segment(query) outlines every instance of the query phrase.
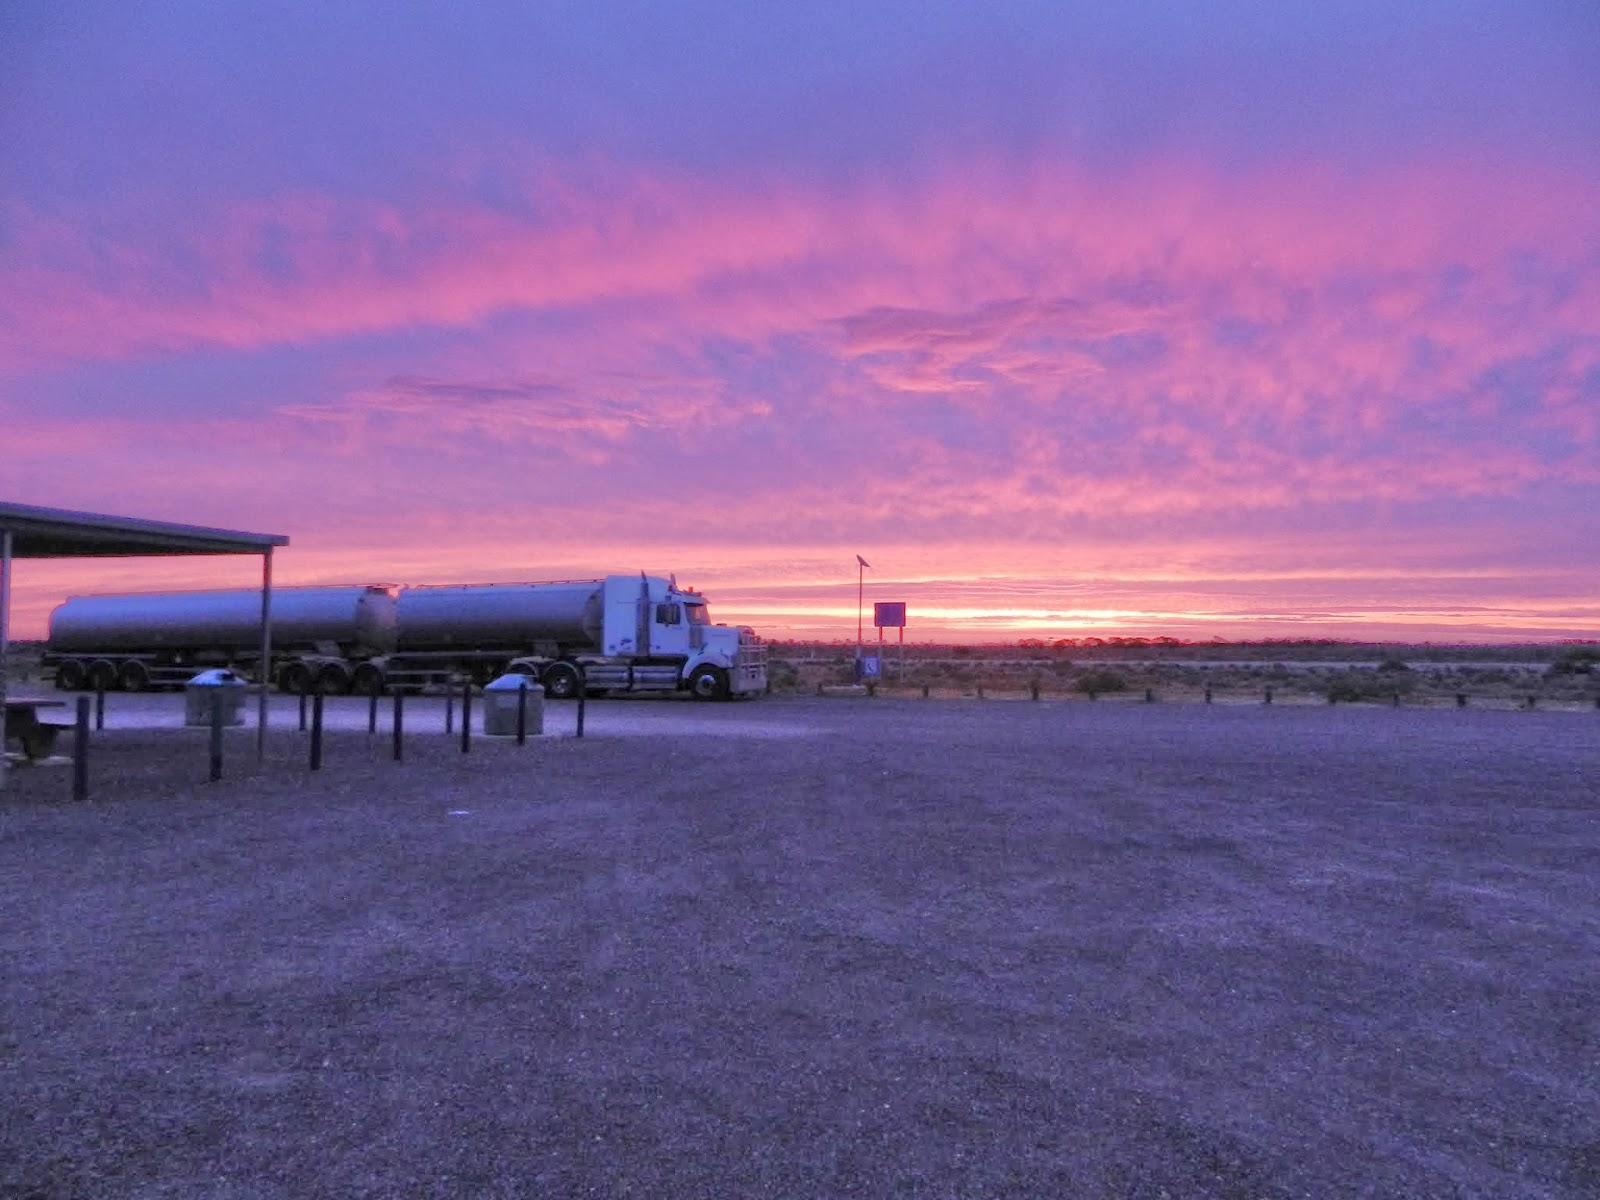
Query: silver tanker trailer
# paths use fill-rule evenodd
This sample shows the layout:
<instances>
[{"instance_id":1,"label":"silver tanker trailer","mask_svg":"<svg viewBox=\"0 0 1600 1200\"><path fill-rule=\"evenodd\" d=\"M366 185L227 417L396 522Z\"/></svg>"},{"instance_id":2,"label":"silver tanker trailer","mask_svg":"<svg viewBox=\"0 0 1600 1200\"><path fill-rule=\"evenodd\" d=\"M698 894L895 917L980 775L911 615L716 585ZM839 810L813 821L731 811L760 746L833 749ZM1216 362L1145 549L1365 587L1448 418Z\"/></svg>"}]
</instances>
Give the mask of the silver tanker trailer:
<instances>
[{"instance_id":1,"label":"silver tanker trailer","mask_svg":"<svg viewBox=\"0 0 1600 1200\"><path fill-rule=\"evenodd\" d=\"M581 686L593 691L687 691L704 700L761 693L766 689L766 647L751 630L711 624L703 595L679 588L674 580L642 575L567 582L407 587L395 593L384 587L286 588L273 592L273 679L282 691L367 692L393 685L414 687L467 675L482 683L510 670L536 677L554 698L573 696ZM58 687L143 688L181 682L200 667L226 665L254 675L259 669L259 592L243 590L72 598L53 612L45 664L54 668Z\"/></svg>"},{"instance_id":2,"label":"silver tanker trailer","mask_svg":"<svg viewBox=\"0 0 1600 1200\"><path fill-rule=\"evenodd\" d=\"M65 690L119 688L130 691L181 683L203 667L226 666L254 675L259 667L261 594L254 589L72 597L52 612L44 664L54 668L56 686ZM375 586L281 587L273 591L271 613L274 677L285 690L304 691L316 684L330 691L344 690L371 660L395 647L395 604L391 589Z\"/></svg>"}]
</instances>

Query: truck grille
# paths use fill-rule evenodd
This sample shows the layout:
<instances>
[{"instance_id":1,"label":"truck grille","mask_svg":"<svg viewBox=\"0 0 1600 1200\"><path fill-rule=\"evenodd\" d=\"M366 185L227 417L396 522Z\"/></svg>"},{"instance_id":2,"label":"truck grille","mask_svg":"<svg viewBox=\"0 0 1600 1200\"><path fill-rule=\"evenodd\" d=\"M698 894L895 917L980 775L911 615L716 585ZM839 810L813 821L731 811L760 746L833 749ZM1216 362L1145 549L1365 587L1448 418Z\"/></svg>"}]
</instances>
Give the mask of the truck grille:
<instances>
[{"instance_id":1,"label":"truck grille","mask_svg":"<svg viewBox=\"0 0 1600 1200\"><path fill-rule=\"evenodd\" d=\"M740 628L740 644L730 682L731 691L736 694L759 694L767 691L767 671L768 647L761 638L748 628Z\"/></svg>"}]
</instances>

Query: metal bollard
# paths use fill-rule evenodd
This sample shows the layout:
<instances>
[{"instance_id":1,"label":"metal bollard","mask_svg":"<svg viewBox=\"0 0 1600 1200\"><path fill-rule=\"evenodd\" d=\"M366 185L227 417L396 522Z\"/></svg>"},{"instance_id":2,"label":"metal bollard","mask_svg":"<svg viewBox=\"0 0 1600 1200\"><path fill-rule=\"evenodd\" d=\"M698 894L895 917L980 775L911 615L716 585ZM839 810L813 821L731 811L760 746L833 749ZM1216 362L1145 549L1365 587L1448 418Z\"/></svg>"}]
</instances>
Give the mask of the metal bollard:
<instances>
[{"instance_id":1,"label":"metal bollard","mask_svg":"<svg viewBox=\"0 0 1600 1200\"><path fill-rule=\"evenodd\" d=\"M298 697L298 732L304 732L307 730L307 715L308 695L303 690Z\"/></svg>"},{"instance_id":2,"label":"metal bollard","mask_svg":"<svg viewBox=\"0 0 1600 1200\"><path fill-rule=\"evenodd\" d=\"M1039 701L1040 697L1040 684L1036 681L1030 681L1030 699L1035 702Z\"/></svg>"},{"instance_id":3,"label":"metal bollard","mask_svg":"<svg viewBox=\"0 0 1600 1200\"><path fill-rule=\"evenodd\" d=\"M516 734L516 743L521 746L526 744L527 700L527 684L525 679L519 683Z\"/></svg>"},{"instance_id":4,"label":"metal bollard","mask_svg":"<svg viewBox=\"0 0 1600 1200\"><path fill-rule=\"evenodd\" d=\"M1397 691L1393 693L1392 705L1395 709L1401 707L1401 694Z\"/></svg>"},{"instance_id":5,"label":"metal bollard","mask_svg":"<svg viewBox=\"0 0 1600 1200\"><path fill-rule=\"evenodd\" d=\"M312 699L311 710L310 753L310 770L317 771L321 769L322 761L322 746L324 697L321 692L317 692Z\"/></svg>"},{"instance_id":6,"label":"metal bollard","mask_svg":"<svg viewBox=\"0 0 1600 1200\"><path fill-rule=\"evenodd\" d=\"M985 697L984 689L982 684L978 684L976 690L976 695L979 700L983 700Z\"/></svg>"},{"instance_id":7,"label":"metal bollard","mask_svg":"<svg viewBox=\"0 0 1600 1200\"><path fill-rule=\"evenodd\" d=\"M922 686L922 698L926 699L930 698L930 686L926 684ZM1600 706L1600 700L1597 700L1597 706Z\"/></svg>"},{"instance_id":8,"label":"metal bollard","mask_svg":"<svg viewBox=\"0 0 1600 1200\"><path fill-rule=\"evenodd\" d=\"M469 753L470 749L471 727L471 711L472 685L470 679L463 683L462 692L462 712L460 749L462 753Z\"/></svg>"},{"instance_id":9,"label":"metal bollard","mask_svg":"<svg viewBox=\"0 0 1600 1200\"><path fill-rule=\"evenodd\" d=\"M1273 702L1273 689L1268 686L1265 690L1264 701L1262 702L1266 705L1271 705Z\"/></svg>"},{"instance_id":10,"label":"metal bollard","mask_svg":"<svg viewBox=\"0 0 1600 1200\"><path fill-rule=\"evenodd\" d=\"M377 731L379 690L375 687L369 695L368 733L373 736Z\"/></svg>"},{"instance_id":11,"label":"metal bollard","mask_svg":"<svg viewBox=\"0 0 1600 1200\"><path fill-rule=\"evenodd\" d=\"M73 762L73 801L86 801L88 793L88 752L90 725L90 702L87 696L81 695L77 698Z\"/></svg>"},{"instance_id":12,"label":"metal bollard","mask_svg":"<svg viewBox=\"0 0 1600 1200\"><path fill-rule=\"evenodd\" d=\"M1466 708L1468 703L1468 698L1466 694L1462 693L1457 693L1455 697L1458 708Z\"/></svg>"},{"instance_id":13,"label":"metal bollard","mask_svg":"<svg viewBox=\"0 0 1600 1200\"><path fill-rule=\"evenodd\" d=\"M95 715L94 726L96 731L103 731L105 714L105 691L102 687L96 690L95 703Z\"/></svg>"},{"instance_id":14,"label":"metal bollard","mask_svg":"<svg viewBox=\"0 0 1600 1200\"><path fill-rule=\"evenodd\" d=\"M210 745L209 778L212 783L222 780L223 768L223 721L222 688L212 689L209 739Z\"/></svg>"},{"instance_id":15,"label":"metal bollard","mask_svg":"<svg viewBox=\"0 0 1600 1200\"><path fill-rule=\"evenodd\" d=\"M1531 694L1527 696L1527 708L1531 711L1536 709L1537 699L1535 695Z\"/></svg>"},{"instance_id":16,"label":"metal bollard","mask_svg":"<svg viewBox=\"0 0 1600 1200\"><path fill-rule=\"evenodd\" d=\"M453 733L454 727L454 693L452 687L447 683L446 694L445 721L445 732L447 736Z\"/></svg>"},{"instance_id":17,"label":"metal bollard","mask_svg":"<svg viewBox=\"0 0 1600 1200\"><path fill-rule=\"evenodd\" d=\"M403 690L396 686L393 697L392 736L392 752L394 762L403 761Z\"/></svg>"},{"instance_id":18,"label":"metal bollard","mask_svg":"<svg viewBox=\"0 0 1600 1200\"><path fill-rule=\"evenodd\" d=\"M1213 703L1213 691L1211 685L1207 684L1204 689L1204 703L1209 705Z\"/></svg>"},{"instance_id":19,"label":"metal bollard","mask_svg":"<svg viewBox=\"0 0 1600 1200\"><path fill-rule=\"evenodd\" d=\"M1147 688L1145 691L1145 703L1155 703L1155 697L1153 689Z\"/></svg>"},{"instance_id":20,"label":"metal bollard","mask_svg":"<svg viewBox=\"0 0 1600 1200\"><path fill-rule=\"evenodd\" d=\"M876 682L870 681L866 684L868 698L875 698L877 686Z\"/></svg>"},{"instance_id":21,"label":"metal bollard","mask_svg":"<svg viewBox=\"0 0 1600 1200\"><path fill-rule=\"evenodd\" d=\"M577 698L576 736L580 738L584 737L585 729L587 690L584 679L580 677Z\"/></svg>"}]
</instances>

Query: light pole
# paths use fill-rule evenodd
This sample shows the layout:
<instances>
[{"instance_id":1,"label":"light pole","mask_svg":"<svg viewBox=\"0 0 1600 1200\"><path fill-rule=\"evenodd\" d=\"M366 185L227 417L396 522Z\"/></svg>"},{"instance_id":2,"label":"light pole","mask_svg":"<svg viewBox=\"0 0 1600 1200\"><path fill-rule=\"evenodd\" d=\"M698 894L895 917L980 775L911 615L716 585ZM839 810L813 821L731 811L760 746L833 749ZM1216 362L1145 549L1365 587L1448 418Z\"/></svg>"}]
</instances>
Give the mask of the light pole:
<instances>
[{"instance_id":1,"label":"light pole","mask_svg":"<svg viewBox=\"0 0 1600 1200\"><path fill-rule=\"evenodd\" d=\"M857 659L860 660L863 647L864 578L864 572L870 565L863 557L857 554L858 570L858 648Z\"/></svg>"}]
</instances>

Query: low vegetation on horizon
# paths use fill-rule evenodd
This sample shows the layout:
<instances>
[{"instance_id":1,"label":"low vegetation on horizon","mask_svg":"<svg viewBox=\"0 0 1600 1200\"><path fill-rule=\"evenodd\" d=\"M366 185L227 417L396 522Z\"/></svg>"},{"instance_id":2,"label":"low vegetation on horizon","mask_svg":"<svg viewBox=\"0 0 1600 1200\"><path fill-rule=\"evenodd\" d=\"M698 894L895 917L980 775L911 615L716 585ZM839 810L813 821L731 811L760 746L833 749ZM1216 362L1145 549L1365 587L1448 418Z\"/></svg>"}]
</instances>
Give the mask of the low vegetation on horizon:
<instances>
[{"instance_id":1,"label":"low vegetation on horizon","mask_svg":"<svg viewBox=\"0 0 1600 1200\"><path fill-rule=\"evenodd\" d=\"M1110 698L1133 701L1265 700L1269 694L1279 703L1396 703L1449 706L1469 702L1505 707L1542 706L1587 708L1600 702L1600 643L1480 646L1401 645L1328 641L1222 642L1181 643L1176 639L1094 639L1071 646L1037 641L989 646L930 645L885 646L881 680L873 687L889 695L904 692L934 696L1016 696ZM774 693L805 693L854 683L855 643L773 642L769 669Z\"/></svg>"}]
</instances>

